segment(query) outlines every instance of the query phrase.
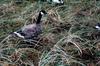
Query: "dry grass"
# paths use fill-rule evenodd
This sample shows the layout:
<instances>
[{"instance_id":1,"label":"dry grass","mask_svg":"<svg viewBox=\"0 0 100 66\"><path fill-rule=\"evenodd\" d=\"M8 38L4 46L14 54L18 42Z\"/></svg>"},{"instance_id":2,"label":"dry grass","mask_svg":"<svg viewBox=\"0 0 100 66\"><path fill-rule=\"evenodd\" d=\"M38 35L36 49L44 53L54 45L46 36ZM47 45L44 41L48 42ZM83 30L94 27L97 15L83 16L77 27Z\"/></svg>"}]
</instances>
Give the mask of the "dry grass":
<instances>
[{"instance_id":1,"label":"dry grass","mask_svg":"<svg viewBox=\"0 0 100 66\"><path fill-rule=\"evenodd\" d=\"M15 0L5 0L0 2L0 65L3 66L47 66L100 66L100 31L99 31L93 28L96 24L96 23L100 22L100 1L96 0L64 0L65 4L60 6L56 6L55 4L49 4L46 2L36 1L28 0L30 1L25 0L22 4L17 4L13 1ZM40 36L40 38L38 41L30 40L33 43L29 44L22 39L17 37L12 36L9 34L17 30L23 26L29 24L34 23L32 22L36 20L37 13L42 9L45 9L48 13L48 14L47 18L44 19L42 24L43 26L43 32Z\"/></svg>"}]
</instances>

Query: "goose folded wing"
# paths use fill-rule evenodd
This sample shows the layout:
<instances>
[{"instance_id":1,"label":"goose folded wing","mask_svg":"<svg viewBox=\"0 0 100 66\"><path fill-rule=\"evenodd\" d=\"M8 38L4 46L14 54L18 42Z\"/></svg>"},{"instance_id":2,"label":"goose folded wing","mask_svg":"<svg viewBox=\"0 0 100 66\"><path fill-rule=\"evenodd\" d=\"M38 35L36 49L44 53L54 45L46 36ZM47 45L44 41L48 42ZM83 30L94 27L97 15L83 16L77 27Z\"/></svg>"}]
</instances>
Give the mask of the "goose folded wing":
<instances>
[{"instance_id":1,"label":"goose folded wing","mask_svg":"<svg viewBox=\"0 0 100 66\"><path fill-rule=\"evenodd\" d=\"M32 38L36 37L41 33L41 29L39 25L38 27L35 25L29 25L25 27L23 27L22 31L25 35L25 38Z\"/></svg>"}]
</instances>

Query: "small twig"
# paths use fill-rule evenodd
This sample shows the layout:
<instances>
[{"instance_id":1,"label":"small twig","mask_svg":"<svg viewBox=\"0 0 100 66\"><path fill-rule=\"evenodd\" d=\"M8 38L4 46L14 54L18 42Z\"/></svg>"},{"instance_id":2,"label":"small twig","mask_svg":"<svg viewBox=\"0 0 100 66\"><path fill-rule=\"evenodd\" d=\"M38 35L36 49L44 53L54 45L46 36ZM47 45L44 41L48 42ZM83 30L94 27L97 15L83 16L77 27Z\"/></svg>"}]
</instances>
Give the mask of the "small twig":
<instances>
[{"instance_id":1,"label":"small twig","mask_svg":"<svg viewBox=\"0 0 100 66\"><path fill-rule=\"evenodd\" d=\"M2 43L8 39L8 38L12 36L10 35L7 36L7 37L3 39L0 43L0 45L2 45ZM1 47L3 46L0 46Z\"/></svg>"}]
</instances>

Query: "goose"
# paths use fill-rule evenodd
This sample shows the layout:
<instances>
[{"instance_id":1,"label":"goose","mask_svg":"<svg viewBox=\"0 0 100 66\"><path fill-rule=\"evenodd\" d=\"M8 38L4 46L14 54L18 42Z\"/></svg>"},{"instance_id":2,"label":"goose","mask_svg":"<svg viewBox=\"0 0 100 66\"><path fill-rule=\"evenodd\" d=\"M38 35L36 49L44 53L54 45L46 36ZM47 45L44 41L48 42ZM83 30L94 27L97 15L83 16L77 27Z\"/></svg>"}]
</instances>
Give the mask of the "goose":
<instances>
[{"instance_id":1,"label":"goose","mask_svg":"<svg viewBox=\"0 0 100 66\"><path fill-rule=\"evenodd\" d=\"M42 28L41 21L42 23L41 19L43 16L47 14L47 12L45 10L41 10L39 13L38 18L37 16L37 21L35 23L27 25L23 27L17 31L13 32L13 36L14 35L23 39L33 39L37 37L38 37L38 34L39 36L42 32Z\"/></svg>"}]
</instances>

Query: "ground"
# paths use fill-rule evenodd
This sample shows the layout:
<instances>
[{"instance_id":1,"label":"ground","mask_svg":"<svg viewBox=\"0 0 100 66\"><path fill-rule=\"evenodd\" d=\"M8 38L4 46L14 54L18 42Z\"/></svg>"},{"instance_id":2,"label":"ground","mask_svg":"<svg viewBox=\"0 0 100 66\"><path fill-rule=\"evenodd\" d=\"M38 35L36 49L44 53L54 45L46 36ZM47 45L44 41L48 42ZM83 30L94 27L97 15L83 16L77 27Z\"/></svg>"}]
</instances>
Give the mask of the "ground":
<instances>
[{"instance_id":1,"label":"ground","mask_svg":"<svg viewBox=\"0 0 100 66\"><path fill-rule=\"evenodd\" d=\"M36 1L38 0L22 0L22 2L20 3L14 1L16 0L4 0L0 1L0 66L100 66L100 31L94 28L97 23L100 23L100 1L98 0L64 0L64 5L59 5L41 1L42 0ZM36 19L38 12L42 9L43 9L47 11L48 15L42 20L43 32L40 36L39 34L39 40L32 41L32 43L30 44L24 40L20 38L13 36L11 36L12 32L13 32L19 29L25 25L30 24L36 21Z\"/></svg>"}]
</instances>

